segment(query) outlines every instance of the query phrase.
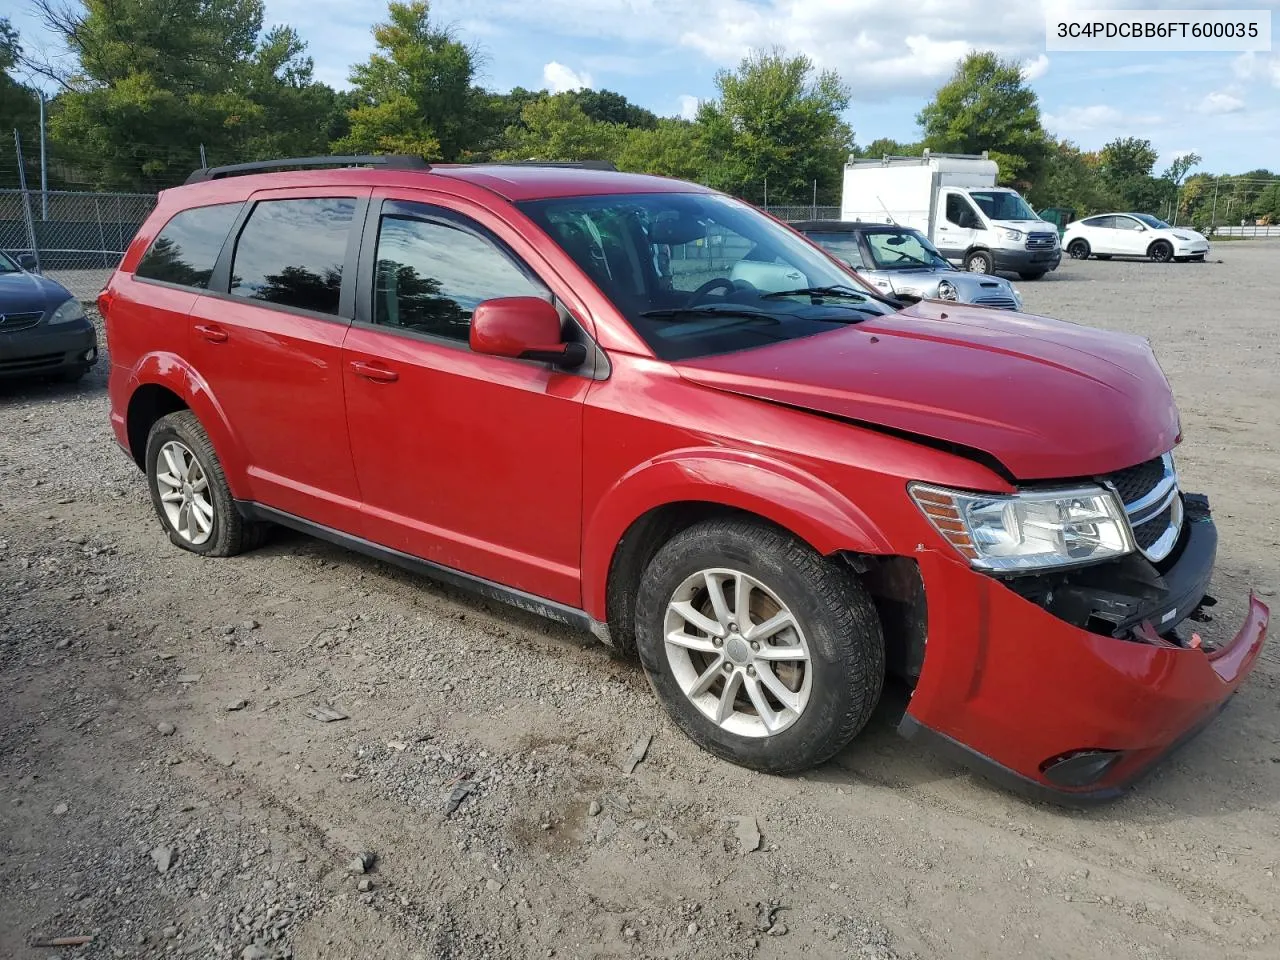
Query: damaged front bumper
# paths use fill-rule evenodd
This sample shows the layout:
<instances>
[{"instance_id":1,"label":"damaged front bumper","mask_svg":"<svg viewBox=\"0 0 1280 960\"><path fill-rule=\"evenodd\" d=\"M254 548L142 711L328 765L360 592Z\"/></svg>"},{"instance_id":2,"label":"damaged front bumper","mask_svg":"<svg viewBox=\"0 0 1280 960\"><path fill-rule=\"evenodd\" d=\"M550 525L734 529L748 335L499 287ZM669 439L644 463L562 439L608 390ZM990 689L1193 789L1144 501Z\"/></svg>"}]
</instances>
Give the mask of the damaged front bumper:
<instances>
[{"instance_id":1,"label":"damaged front bumper","mask_svg":"<svg viewBox=\"0 0 1280 960\"><path fill-rule=\"evenodd\" d=\"M1117 798L1158 760L1211 721L1250 672L1265 641L1269 609L1253 596L1243 626L1231 641L1214 647L1188 628L1214 601L1206 595L1216 554L1217 536L1205 498L1187 495L1187 522L1178 549L1159 569L1137 555L1067 574L996 580L938 553L919 556L928 604L928 638L922 671L899 731L909 738L925 739L1003 783L1056 802L1085 803Z\"/></svg>"}]
</instances>

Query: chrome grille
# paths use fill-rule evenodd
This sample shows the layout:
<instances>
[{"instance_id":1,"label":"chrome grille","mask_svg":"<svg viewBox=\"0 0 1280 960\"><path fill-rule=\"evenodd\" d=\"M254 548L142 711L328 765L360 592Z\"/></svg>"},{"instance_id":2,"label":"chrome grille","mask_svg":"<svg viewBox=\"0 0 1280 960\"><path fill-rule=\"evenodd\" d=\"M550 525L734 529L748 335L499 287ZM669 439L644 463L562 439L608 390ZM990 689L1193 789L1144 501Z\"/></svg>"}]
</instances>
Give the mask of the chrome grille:
<instances>
[{"instance_id":1,"label":"chrome grille","mask_svg":"<svg viewBox=\"0 0 1280 960\"><path fill-rule=\"evenodd\" d=\"M1026 242L1026 249L1051 249L1056 245L1057 239L1057 234L1053 232L1033 232L1028 235Z\"/></svg>"},{"instance_id":2,"label":"chrome grille","mask_svg":"<svg viewBox=\"0 0 1280 960\"><path fill-rule=\"evenodd\" d=\"M1109 475L1104 481L1122 500L1137 547L1146 558L1156 563L1168 556L1177 542L1183 520L1183 506L1171 453Z\"/></svg>"},{"instance_id":3,"label":"chrome grille","mask_svg":"<svg viewBox=\"0 0 1280 960\"><path fill-rule=\"evenodd\" d=\"M42 318L44 312L36 311L34 312L27 312L0 314L0 332L12 332L29 328L36 325Z\"/></svg>"},{"instance_id":4,"label":"chrome grille","mask_svg":"<svg viewBox=\"0 0 1280 960\"><path fill-rule=\"evenodd\" d=\"M1004 309L1016 309L1016 302L1010 297L998 295L986 295L977 297L972 301L976 304L987 305Z\"/></svg>"}]
</instances>

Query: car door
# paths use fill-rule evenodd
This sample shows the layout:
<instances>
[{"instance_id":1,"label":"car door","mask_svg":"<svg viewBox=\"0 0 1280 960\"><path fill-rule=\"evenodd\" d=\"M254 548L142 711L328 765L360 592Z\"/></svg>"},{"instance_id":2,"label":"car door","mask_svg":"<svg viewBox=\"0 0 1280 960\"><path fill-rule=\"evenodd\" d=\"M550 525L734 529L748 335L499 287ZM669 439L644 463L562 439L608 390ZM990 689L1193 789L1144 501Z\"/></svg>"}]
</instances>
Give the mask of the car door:
<instances>
[{"instance_id":1,"label":"car door","mask_svg":"<svg viewBox=\"0 0 1280 960\"><path fill-rule=\"evenodd\" d=\"M343 348L348 420L369 539L398 551L575 607L581 606L580 567L582 405L592 379L542 363L475 354L468 345L470 315L479 302L505 296L552 296L548 286L512 248L520 239L491 215L483 225L449 197L389 193L373 197L361 252L357 315Z\"/></svg>"},{"instance_id":2,"label":"car door","mask_svg":"<svg viewBox=\"0 0 1280 960\"><path fill-rule=\"evenodd\" d=\"M350 323L355 286L353 263L368 201L369 188L344 188L327 191L286 189L252 194L221 255L207 294L198 298L190 313L190 355L197 374L230 425L247 466L249 494L256 503L330 527L351 531L361 522L360 501L347 431L341 365L342 343Z\"/></svg>"},{"instance_id":3,"label":"car door","mask_svg":"<svg viewBox=\"0 0 1280 960\"><path fill-rule=\"evenodd\" d=\"M1147 233L1145 226L1135 218L1123 215L1116 215L1113 219L1115 223L1116 252L1130 256L1138 256L1145 255L1147 243L1146 239Z\"/></svg>"},{"instance_id":4,"label":"car door","mask_svg":"<svg viewBox=\"0 0 1280 960\"><path fill-rule=\"evenodd\" d=\"M970 201L963 193L954 191L944 191L943 215L938 222L937 230L936 245L940 253L949 260L958 261L962 260L982 228L982 221Z\"/></svg>"},{"instance_id":5,"label":"car door","mask_svg":"<svg viewBox=\"0 0 1280 960\"><path fill-rule=\"evenodd\" d=\"M1120 248L1121 237L1115 227L1115 216L1105 215L1087 219L1083 223L1086 228L1085 233L1085 239L1089 242L1092 253L1111 255L1123 252Z\"/></svg>"}]
</instances>

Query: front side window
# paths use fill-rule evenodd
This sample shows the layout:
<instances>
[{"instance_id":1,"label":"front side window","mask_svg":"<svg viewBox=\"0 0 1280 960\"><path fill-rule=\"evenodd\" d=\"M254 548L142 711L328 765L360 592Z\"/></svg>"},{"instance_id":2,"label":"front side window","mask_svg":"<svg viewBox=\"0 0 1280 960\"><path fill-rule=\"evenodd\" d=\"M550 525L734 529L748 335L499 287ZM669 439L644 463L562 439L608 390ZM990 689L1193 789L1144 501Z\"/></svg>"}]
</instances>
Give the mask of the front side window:
<instances>
[{"instance_id":1,"label":"front side window","mask_svg":"<svg viewBox=\"0 0 1280 960\"><path fill-rule=\"evenodd\" d=\"M971 191L970 196L987 217L994 220L1035 220L1039 219L1022 197L1016 193L1008 191Z\"/></svg>"},{"instance_id":2,"label":"front side window","mask_svg":"<svg viewBox=\"0 0 1280 960\"><path fill-rule=\"evenodd\" d=\"M967 229L981 229L981 222L972 206L961 194L947 194L945 214L946 219L956 226Z\"/></svg>"},{"instance_id":3,"label":"front side window","mask_svg":"<svg viewBox=\"0 0 1280 960\"><path fill-rule=\"evenodd\" d=\"M135 270L136 277L203 289L207 287L217 259L241 207L238 202L187 209L174 215L156 236Z\"/></svg>"},{"instance_id":4,"label":"front side window","mask_svg":"<svg viewBox=\"0 0 1280 960\"><path fill-rule=\"evenodd\" d=\"M866 233L865 237L875 268L885 270L949 267L947 262L921 233L913 230L879 230Z\"/></svg>"},{"instance_id":5,"label":"front side window","mask_svg":"<svg viewBox=\"0 0 1280 960\"><path fill-rule=\"evenodd\" d=\"M885 303L794 232L741 201L714 194L655 193L635 195L603 195L527 201L519 205L612 302L660 358L677 360L755 347L829 331L839 325L893 312Z\"/></svg>"},{"instance_id":6,"label":"front side window","mask_svg":"<svg viewBox=\"0 0 1280 960\"><path fill-rule=\"evenodd\" d=\"M230 293L237 296L300 309L334 315L338 314L343 266L346 255L348 234L357 202L351 198L304 198L262 201L255 206L240 234L233 259Z\"/></svg>"},{"instance_id":7,"label":"front side window","mask_svg":"<svg viewBox=\"0 0 1280 960\"><path fill-rule=\"evenodd\" d=\"M1141 229L1139 223L1135 219L1125 216L1118 216L1113 218L1115 227L1122 230L1131 231L1135 232Z\"/></svg>"},{"instance_id":8,"label":"front side window","mask_svg":"<svg viewBox=\"0 0 1280 960\"><path fill-rule=\"evenodd\" d=\"M856 269L862 269L864 264L856 234L849 232L844 233L816 233L806 234L809 238L834 256Z\"/></svg>"},{"instance_id":9,"label":"front side window","mask_svg":"<svg viewBox=\"0 0 1280 960\"><path fill-rule=\"evenodd\" d=\"M522 296L549 297L549 292L529 276L492 241L461 227L442 221L384 215L379 228L375 266L374 321L379 324L462 341L468 340L471 316L479 302L496 298Z\"/></svg>"}]
</instances>

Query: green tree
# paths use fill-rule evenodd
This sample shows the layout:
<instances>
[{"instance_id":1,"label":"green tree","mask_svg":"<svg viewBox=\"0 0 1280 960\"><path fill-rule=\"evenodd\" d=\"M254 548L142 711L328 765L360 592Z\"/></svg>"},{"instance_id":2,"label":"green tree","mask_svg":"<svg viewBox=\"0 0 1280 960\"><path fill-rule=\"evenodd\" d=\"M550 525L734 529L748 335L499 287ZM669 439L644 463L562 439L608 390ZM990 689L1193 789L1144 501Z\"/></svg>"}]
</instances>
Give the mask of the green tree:
<instances>
[{"instance_id":1,"label":"green tree","mask_svg":"<svg viewBox=\"0 0 1280 960\"><path fill-rule=\"evenodd\" d=\"M1001 183L1024 185L1035 182L1051 153L1051 145L1042 127L1038 99L1015 61L1003 60L991 52L974 52L961 60L950 80L937 91L933 100L916 116L923 135L923 146L935 151L974 154L986 151L998 163Z\"/></svg>"},{"instance_id":2,"label":"green tree","mask_svg":"<svg viewBox=\"0 0 1280 960\"><path fill-rule=\"evenodd\" d=\"M37 147L39 102L37 92L14 77L12 72L19 62L22 52L18 34L7 18L0 18L0 136L11 139L13 130L18 128L27 151L32 151Z\"/></svg>"},{"instance_id":3,"label":"green tree","mask_svg":"<svg viewBox=\"0 0 1280 960\"><path fill-rule=\"evenodd\" d=\"M652 129L658 125L658 118L654 113L631 102L623 95L609 90L584 89L568 93L577 101L588 117L599 122L610 123L636 128Z\"/></svg>"},{"instance_id":4,"label":"green tree","mask_svg":"<svg viewBox=\"0 0 1280 960\"><path fill-rule=\"evenodd\" d=\"M1028 201L1037 209L1060 206L1073 209L1078 218L1113 208L1117 205L1099 176L1100 161L1099 154L1084 152L1070 140L1051 140L1052 151L1043 166L1041 174L1028 194Z\"/></svg>"},{"instance_id":5,"label":"green tree","mask_svg":"<svg viewBox=\"0 0 1280 960\"><path fill-rule=\"evenodd\" d=\"M1131 137L1114 139L1100 150L1099 172L1101 181L1114 200L1116 206L1122 209L1143 212L1158 212L1168 199L1167 184L1152 175L1158 153L1148 140Z\"/></svg>"},{"instance_id":6,"label":"green tree","mask_svg":"<svg viewBox=\"0 0 1280 960\"><path fill-rule=\"evenodd\" d=\"M349 113L350 132L333 145L340 152L406 152L451 162L463 159L478 135L477 110L483 105L472 85L478 56L473 49L458 41L450 29L431 22L429 3L424 0L405 3L393 2L388 7L388 21L375 26L373 33L377 49L367 62L353 67L350 76L359 105Z\"/></svg>"},{"instance_id":7,"label":"green tree","mask_svg":"<svg viewBox=\"0 0 1280 960\"><path fill-rule=\"evenodd\" d=\"M652 128L634 128L627 131L616 161L619 168L623 170L668 176L696 181L702 177L707 165L707 156L701 130L698 125L686 120L663 118Z\"/></svg>"},{"instance_id":8,"label":"green tree","mask_svg":"<svg viewBox=\"0 0 1280 960\"><path fill-rule=\"evenodd\" d=\"M810 202L816 180L822 202L832 202L839 196L843 166L853 146L853 133L842 117L850 102L850 92L834 71L815 72L813 63L804 55L789 56L777 49L754 52L742 60L736 71L718 71L715 80L719 96L700 105L698 119L708 159L702 182L757 200L762 200L766 181L771 202Z\"/></svg>"},{"instance_id":9,"label":"green tree","mask_svg":"<svg viewBox=\"0 0 1280 960\"><path fill-rule=\"evenodd\" d=\"M504 147L495 153L498 160L574 161L579 160L615 160L626 136L626 128L614 123L605 123L590 119L572 93L562 93L531 101L523 107L520 125L509 128Z\"/></svg>"},{"instance_id":10,"label":"green tree","mask_svg":"<svg viewBox=\"0 0 1280 960\"><path fill-rule=\"evenodd\" d=\"M907 143L888 138L877 138L862 148L855 150L857 156L869 159L877 159L887 156L920 156L923 148L921 143Z\"/></svg>"},{"instance_id":11,"label":"green tree","mask_svg":"<svg viewBox=\"0 0 1280 960\"><path fill-rule=\"evenodd\" d=\"M55 157L81 169L94 183L106 187L145 189L179 183L199 161L199 147L205 144L211 162L230 162L287 152L323 153L336 95L311 79L312 65L294 32L279 28L262 37L263 11L261 0L86 0L67 6L55 0L35 0L43 21L75 56L76 68L68 73L46 64L43 71L64 86L49 117Z\"/></svg>"}]
</instances>

